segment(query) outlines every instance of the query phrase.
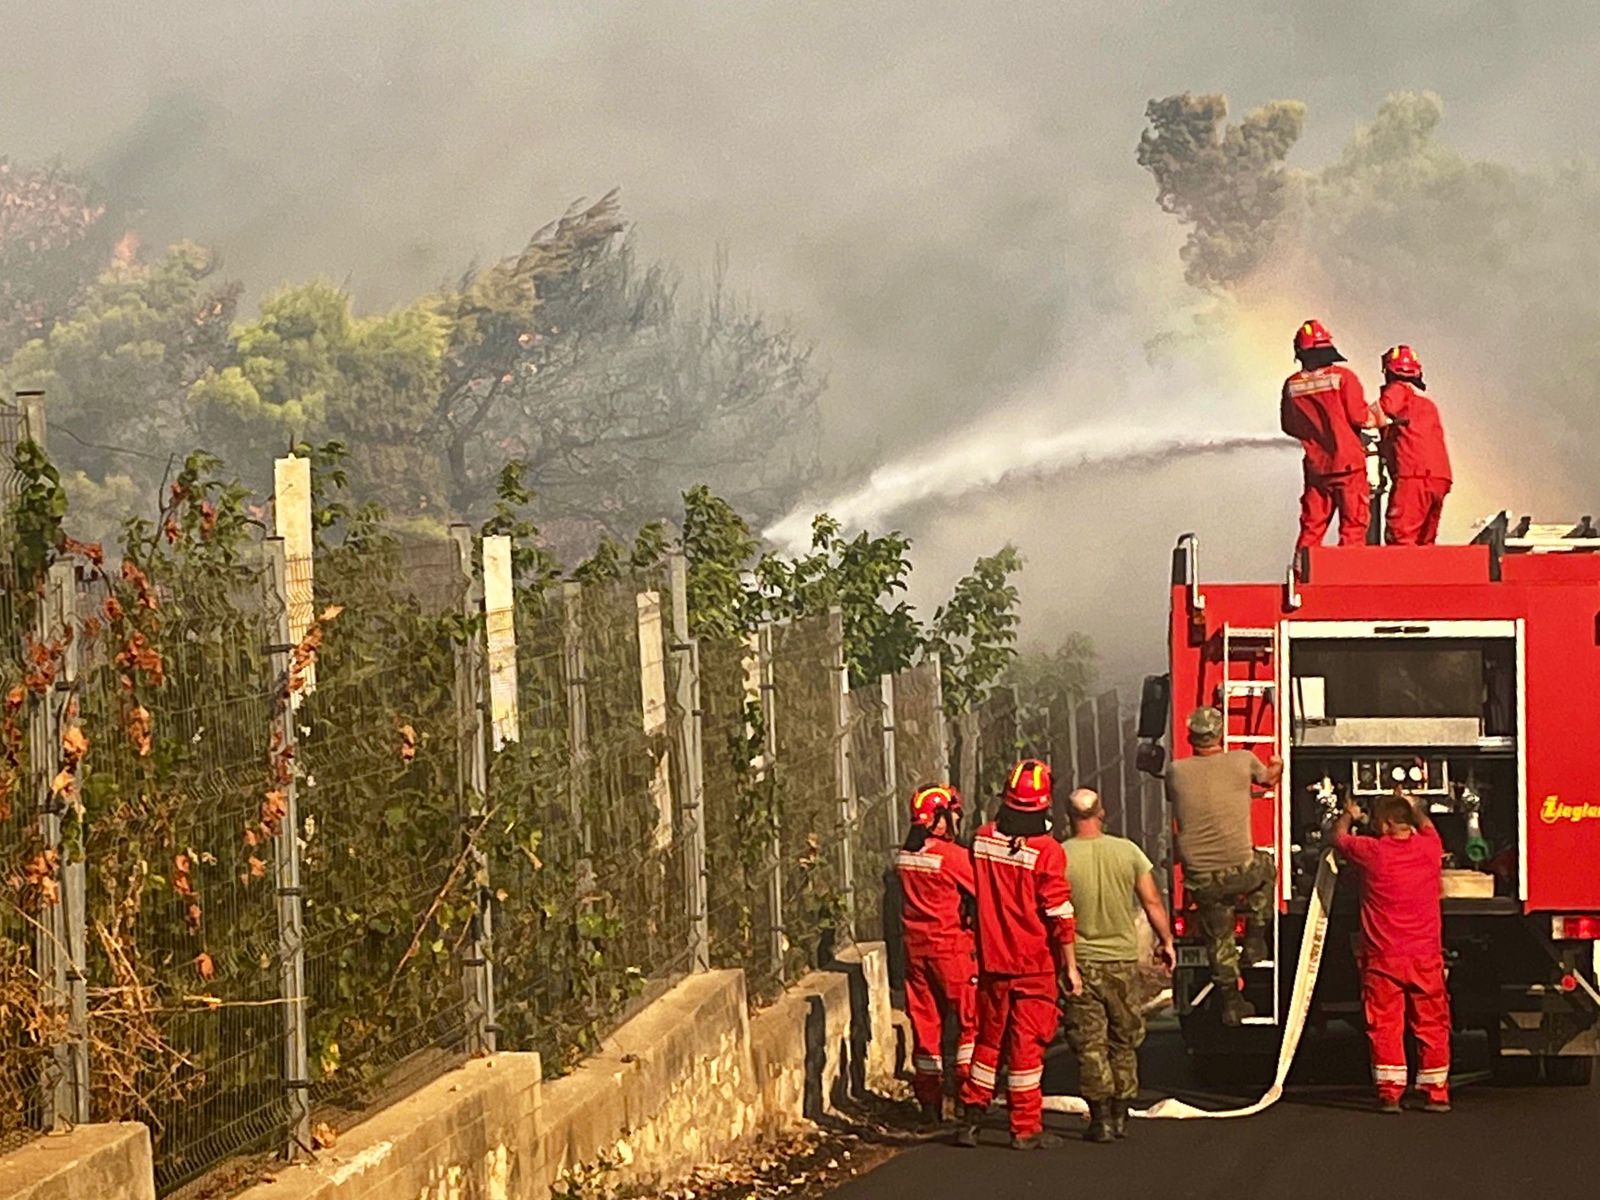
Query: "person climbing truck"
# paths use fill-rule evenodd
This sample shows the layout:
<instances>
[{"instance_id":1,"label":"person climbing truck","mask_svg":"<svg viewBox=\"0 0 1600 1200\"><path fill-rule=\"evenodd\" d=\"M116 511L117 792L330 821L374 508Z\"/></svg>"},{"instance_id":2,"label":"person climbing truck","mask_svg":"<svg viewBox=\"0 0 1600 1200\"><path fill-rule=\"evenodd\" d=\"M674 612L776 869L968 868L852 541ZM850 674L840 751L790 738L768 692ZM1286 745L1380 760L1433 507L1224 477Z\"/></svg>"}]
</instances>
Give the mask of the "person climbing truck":
<instances>
[{"instance_id":1,"label":"person climbing truck","mask_svg":"<svg viewBox=\"0 0 1600 1200\"><path fill-rule=\"evenodd\" d=\"M957 1145L977 1146L979 1125L994 1095L1003 1058L1006 1067L1010 1126L1013 1149L1032 1150L1055 1146L1061 1139L1044 1131L1042 1117L1044 1052L1059 1026L1058 990L1077 996L1083 989L1074 951L1075 927L1065 850L1049 833L1052 779L1048 764L1027 758L1011 769L998 818L980 828L972 846L978 911L978 1036L970 1077L962 1089L962 1126L956 1137Z\"/></svg>"},{"instance_id":2,"label":"person climbing truck","mask_svg":"<svg viewBox=\"0 0 1600 1200\"><path fill-rule=\"evenodd\" d=\"M971 855L957 840L962 810L960 796L948 786L929 785L919 788L910 801L911 829L894 862L902 892L902 922L906 962L905 989L907 1014L912 1029L913 1091L927 1122L942 1122L945 1074L942 1053L946 1022L953 1021L957 1029L954 1077L959 1088L970 1073L977 1028L977 972L975 934L970 917L976 889Z\"/></svg>"},{"instance_id":3,"label":"person climbing truck","mask_svg":"<svg viewBox=\"0 0 1600 1200\"><path fill-rule=\"evenodd\" d=\"M1365 544L1370 522L1371 497L1365 440L1375 436L1383 418L1368 402L1358 376L1346 366L1326 327L1314 318L1299 325L1292 344L1300 369L1287 378L1281 392L1281 425L1283 432L1300 441L1304 451L1304 480L1297 550L1321 544L1335 513L1339 521L1339 545Z\"/></svg>"},{"instance_id":4,"label":"person climbing truck","mask_svg":"<svg viewBox=\"0 0 1600 1200\"><path fill-rule=\"evenodd\" d=\"M1422 364L1410 346L1402 344L1387 350L1380 359L1385 381L1379 397L1380 407L1388 422L1383 432L1382 453L1393 482L1385 528L1385 541L1391 545L1434 545L1437 539L1444 502L1452 486L1451 464L1437 404L1425 394Z\"/></svg>"},{"instance_id":5,"label":"person climbing truck","mask_svg":"<svg viewBox=\"0 0 1600 1200\"><path fill-rule=\"evenodd\" d=\"M1220 709L1202 706L1192 711L1186 724L1193 755L1173 762L1165 769L1165 791L1177 823L1178 851L1186 891L1195 903L1197 923L1204 937L1217 1010L1224 1025L1235 1026L1256 1013L1240 991L1240 950L1235 938L1235 904L1242 897L1249 912L1245 936L1245 958L1250 965L1268 959L1266 935L1274 908L1275 863L1271 852L1253 848L1250 817L1252 786L1275 787L1283 774L1283 762L1278 756L1265 763L1247 749L1226 750L1222 743L1224 719Z\"/></svg>"},{"instance_id":6,"label":"person climbing truck","mask_svg":"<svg viewBox=\"0 0 1600 1200\"><path fill-rule=\"evenodd\" d=\"M1451 1109L1449 1083L1452 1021L1443 960L1441 897L1443 845L1435 826L1417 799L1399 790L1378 798L1373 808L1378 837L1357 837L1351 829L1363 812L1349 800L1331 832L1337 852L1360 870L1362 890L1358 960L1379 1110L1391 1114L1400 1113L1409 1077L1404 1040L1409 1030L1419 1046L1417 1082L1430 1113L1447 1113Z\"/></svg>"},{"instance_id":7,"label":"person climbing truck","mask_svg":"<svg viewBox=\"0 0 1600 1200\"><path fill-rule=\"evenodd\" d=\"M1073 834L1065 845L1075 912L1077 959L1084 986L1080 994L1068 998L1065 1005L1066 1036L1079 1062L1082 1095L1090 1107L1086 1141L1103 1144L1126 1135L1129 1105L1139 1095L1138 1052L1146 1033L1143 1004L1139 993L1140 959L1136 912L1143 908L1155 936L1157 961L1169 971L1175 963L1175 952L1167 912L1148 857L1135 842L1104 832L1105 809L1098 792L1080 788L1069 795L1067 807Z\"/></svg>"}]
</instances>

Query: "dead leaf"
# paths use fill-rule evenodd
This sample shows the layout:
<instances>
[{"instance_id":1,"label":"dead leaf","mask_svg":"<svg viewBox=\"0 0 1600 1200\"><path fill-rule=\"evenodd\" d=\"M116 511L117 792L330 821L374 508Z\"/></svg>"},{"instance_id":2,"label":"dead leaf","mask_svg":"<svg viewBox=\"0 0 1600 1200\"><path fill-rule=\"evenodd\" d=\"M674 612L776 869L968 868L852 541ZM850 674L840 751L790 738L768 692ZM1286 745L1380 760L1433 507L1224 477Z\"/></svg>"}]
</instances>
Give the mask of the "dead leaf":
<instances>
[{"instance_id":1,"label":"dead leaf","mask_svg":"<svg viewBox=\"0 0 1600 1200\"><path fill-rule=\"evenodd\" d=\"M142 705L135 705L128 713L125 726L127 734L137 749L139 757L147 757L151 753L152 743L151 714Z\"/></svg>"},{"instance_id":2,"label":"dead leaf","mask_svg":"<svg viewBox=\"0 0 1600 1200\"><path fill-rule=\"evenodd\" d=\"M326 1122L318 1122L313 1128L312 1133L313 1149L331 1149L337 1144L338 1138L337 1131Z\"/></svg>"},{"instance_id":3,"label":"dead leaf","mask_svg":"<svg viewBox=\"0 0 1600 1200\"><path fill-rule=\"evenodd\" d=\"M88 739L79 726L69 726L63 730L61 741L63 754L70 762L77 762L82 760L88 752L89 746Z\"/></svg>"},{"instance_id":4,"label":"dead leaf","mask_svg":"<svg viewBox=\"0 0 1600 1200\"><path fill-rule=\"evenodd\" d=\"M251 879L260 879L265 877L266 871L266 865L264 861L252 855L248 860L249 871Z\"/></svg>"},{"instance_id":5,"label":"dead leaf","mask_svg":"<svg viewBox=\"0 0 1600 1200\"><path fill-rule=\"evenodd\" d=\"M209 953L201 952L195 960L195 965L201 981L211 981L215 975L215 964Z\"/></svg>"},{"instance_id":6,"label":"dead leaf","mask_svg":"<svg viewBox=\"0 0 1600 1200\"><path fill-rule=\"evenodd\" d=\"M330 605L323 610L318 619L319 623L323 623L330 622L338 618L344 610L344 606L340 605Z\"/></svg>"},{"instance_id":7,"label":"dead leaf","mask_svg":"<svg viewBox=\"0 0 1600 1200\"><path fill-rule=\"evenodd\" d=\"M70 768L64 768L56 774L50 786L51 794L56 797L70 790L74 783L74 774Z\"/></svg>"},{"instance_id":8,"label":"dead leaf","mask_svg":"<svg viewBox=\"0 0 1600 1200\"><path fill-rule=\"evenodd\" d=\"M410 723L400 725L399 730L401 739L400 756L403 762L410 763L415 759L417 750L416 735L414 728Z\"/></svg>"}]
</instances>

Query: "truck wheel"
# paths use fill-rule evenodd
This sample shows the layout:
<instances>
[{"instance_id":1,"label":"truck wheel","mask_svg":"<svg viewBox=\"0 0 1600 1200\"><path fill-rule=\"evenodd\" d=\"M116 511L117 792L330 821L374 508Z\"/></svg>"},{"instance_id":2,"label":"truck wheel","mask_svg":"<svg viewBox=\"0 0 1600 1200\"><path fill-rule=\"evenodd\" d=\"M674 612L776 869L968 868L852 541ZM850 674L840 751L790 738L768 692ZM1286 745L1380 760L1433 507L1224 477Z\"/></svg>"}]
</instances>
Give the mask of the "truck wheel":
<instances>
[{"instance_id":1,"label":"truck wheel","mask_svg":"<svg viewBox=\"0 0 1600 1200\"><path fill-rule=\"evenodd\" d=\"M1543 1058L1544 1079L1548 1085L1562 1087L1587 1087L1592 1081L1593 1077L1594 1059L1587 1056L1547 1056Z\"/></svg>"}]
</instances>

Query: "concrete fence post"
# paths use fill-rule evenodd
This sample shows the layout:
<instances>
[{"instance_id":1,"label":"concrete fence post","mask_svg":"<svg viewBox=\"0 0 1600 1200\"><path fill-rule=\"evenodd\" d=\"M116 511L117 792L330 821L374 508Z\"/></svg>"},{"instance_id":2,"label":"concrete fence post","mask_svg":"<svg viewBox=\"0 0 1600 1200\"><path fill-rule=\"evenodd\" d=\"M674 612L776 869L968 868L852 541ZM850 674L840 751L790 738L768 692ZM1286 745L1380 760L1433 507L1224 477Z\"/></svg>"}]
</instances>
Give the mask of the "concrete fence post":
<instances>
[{"instance_id":1,"label":"concrete fence post","mask_svg":"<svg viewBox=\"0 0 1600 1200\"><path fill-rule=\"evenodd\" d=\"M853 940L855 932L855 838L858 822L858 815L854 784L849 701L849 667L844 642L842 611L836 607L828 611L831 666L836 682L832 690L834 723L836 790L842 835L839 840L841 881L846 927Z\"/></svg>"},{"instance_id":2,"label":"concrete fence post","mask_svg":"<svg viewBox=\"0 0 1600 1200\"><path fill-rule=\"evenodd\" d=\"M291 1162L311 1151L311 1120L304 922L295 759L296 729L290 674L295 643L290 634L290 573L283 537L265 539L267 604L274 621L274 635L268 648L271 676L276 681L269 755L272 784L283 796L283 813L274 842L279 948L280 987L283 1018L283 1081L288 1103L286 1156Z\"/></svg>"},{"instance_id":3,"label":"concrete fence post","mask_svg":"<svg viewBox=\"0 0 1600 1200\"><path fill-rule=\"evenodd\" d=\"M776 787L779 715L777 700L774 629L770 623L762 623L757 632L757 656L763 739L763 777L769 787ZM771 825L767 887L769 916L769 950L775 979L784 981L787 946L784 911L785 895L783 866L781 820L772 820Z\"/></svg>"},{"instance_id":4,"label":"concrete fence post","mask_svg":"<svg viewBox=\"0 0 1600 1200\"><path fill-rule=\"evenodd\" d=\"M65 818L82 816L81 779L60 791L52 784L65 764L63 734L75 724L79 647L74 633L77 591L76 569L71 563L56 563L49 569L44 596L36 614L34 636L39 647L61 647L58 668L46 696L33 710L30 724L32 780L43 848L59 856L57 900L42 907L36 931L37 962L45 1009L66 1014L65 1038L54 1046L43 1076L45 1111L52 1129L89 1121L89 1066L87 1037L85 935L86 867L81 850L68 854L63 841Z\"/></svg>"},{"instance_id":5,"label":"concrete fence post","mask_svg":"<svg viewBox=\"0 0 1600 1200\"><path fill-rule=\"evenodd\" d=\"M582 635L582 584L569 582L562 585L563 637L563 678L567 692L568 724L568 794L569 816L585 857L591 852L590 833L583 811L583 797L588 756L587 682L585 674L586 666Z\"/></svg>"},{"instance_id":6,"label":"concrete fence post","mask_svg":"<svg viewBox=\"0 0 1600 1200\"><path fill-rule=\"evenodd\" d=\"M889 806L889 830L893 845L899 845L907 831L901 826L904 807L898 783L897 730L895 677L891 674L884 674L879 678L882 710L881 729L886 801Z\"/></svg>"},{"instance_id":7,"label":"concrete fence post","mask_svg":"<svg viewBox=\"0 0 1600 1200\"><path fill-rule=\"evenodd\" d=\"M473 567L473 536L469 525L454 523L449 529L461 589L460 612L467 632L454 647L454 697L458 737L457 760L459 817L463 849L470 864L470 884L474 892L474 909L461 962L467 1050L474 1055L495 1052L497 1029L493 968L492 894L487 855L474 838L486 810L488 783L487 712L490 706L489 679L486 669L487 609L483 578ZM497 552L508 550L508 539L483 539L486 557L493 540Z\"/></svg>"},{"instance_id":8,"label":"concrete fence post","mask_svg":"<svg viewBox=\"0 0 1600 1200\"><path fill-rule=\"evenodd\" d=\"M699 642L690 635L687 589L687 559L681 552L669 557L669 587L671 603L671 649L675 663L676 704L681 714L676 734L684 776L681 782L680 812L683 821L685 890L689 922L689 960L693 971L709 970L710 940L704 774L703 720Z\"/></svg>"}]
</instances>

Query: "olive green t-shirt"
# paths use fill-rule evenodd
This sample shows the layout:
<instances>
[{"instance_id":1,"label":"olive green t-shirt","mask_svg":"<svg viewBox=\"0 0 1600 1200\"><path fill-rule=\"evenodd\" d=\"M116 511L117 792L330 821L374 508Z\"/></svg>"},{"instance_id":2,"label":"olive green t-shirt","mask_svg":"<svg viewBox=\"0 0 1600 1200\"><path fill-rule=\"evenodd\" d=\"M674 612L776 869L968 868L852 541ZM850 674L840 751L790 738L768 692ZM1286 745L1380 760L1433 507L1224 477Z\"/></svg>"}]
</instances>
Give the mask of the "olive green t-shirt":
<instances>
[{"instance_id":1,"label":"olive green t-shirt","mask_svg":"<svg viewBox=\"0 0 1600 1200\"><path fill-rule=\"evenodd\" d=\"M1136 919L1138 904L1134 890L1137 883L1153 866L1141 848L1130 840L1105 834L1094 838L1070 838L1065 845L1076 927L1076 952L1079 962L1131 962L1139 959Z\"/></svg>"},{"instance_id":2,"label":"olive green t-shirt","mask_svg":"<svg viewBox=\"0 0 1600 1200\"><path fill-rule=\"evenodd\" d=\"M1233 870L1251 863L1254 851L1251 826L1252 783L1265 784L1269 776L1268 768L1249 750L1232 750L1224 753L1183 758L1168 764L1165 777L1166 795L1178 825L1178 850L1186 872L1216 872Z\"/></svg>"}]
</instances>

